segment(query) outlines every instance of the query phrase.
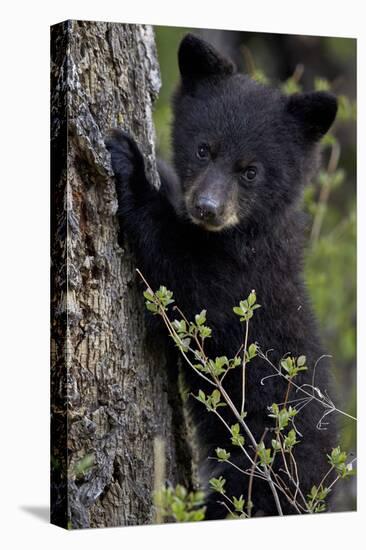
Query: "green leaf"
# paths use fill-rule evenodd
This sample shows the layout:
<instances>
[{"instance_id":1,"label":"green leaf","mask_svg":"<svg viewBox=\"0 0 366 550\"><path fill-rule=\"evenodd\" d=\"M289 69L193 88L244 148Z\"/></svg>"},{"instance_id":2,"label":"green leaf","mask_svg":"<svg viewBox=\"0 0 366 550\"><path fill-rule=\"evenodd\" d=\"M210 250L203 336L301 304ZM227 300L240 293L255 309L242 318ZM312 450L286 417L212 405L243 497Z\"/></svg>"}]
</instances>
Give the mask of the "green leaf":
<instances>
[{"instance_id":1,"label":"green leaf","mask_svg":"<svg viewBox=\"0 0 366 550\"><path fill-rule=\"evenodd\" d=\"M334 467L338 475L342 478L346 478L351 476L355 474L356 470L352 468L352 464L346 464L347 458L347 453L341 450L339 446L332 450L331 455L327 455L329 463Z\"/></svg>"},{"instance_id":2,"label":"green leaf","mask_svg":"<svg viewBox=\"0 0 366 550\"><path fill-rule=\"evenodd\" d=\"M175 329L178 333L179 334L188 332L187 331L187 329L185 320L174 320L173 323L172 323Z\"/></svg>"},{"instance_id":3,"label":"green leaf","mask_svg":"<svg viewBox=\"0 0 366 550\"><path fill-rule=\"evenodd\" d=\"M245 442L245 438L241 435L239 434L240 435L233 436L231 439L231 441L233 445L242 447L243 446Z\"/></svg>"},{"instance_id":4,"label":"green leaf","mask_svg":"<svg viewBox=\"0 0 366 550\"><path fill-rule=\"evenodd\" d=\"M286 450L291 450L293 446L297 444L298 442L296 439L296 433L294 429L291 429L287 435L284 440L284 445Z\"/></svg>"},{"instance_id":5,"label":"green leaf","mask_svg":"<svg viewBox=\"0 0 366 550\"><path fill-rule=\"evenodd\" d=\"M307 370L307 367L304 365L306 361L306 356L300 356L297 360L292 357L288 357L285 359L281 360L280 365L289 375L285 378L291 379L295 377L299 372ZM300 365L299 363L300 360Z\"/></svg>"},{"instance_id":6,"label":"green leaf","mask_svg":"<svg viewBox=\"0 0 366 550\"><path fill-rule=\"evenodd\" d=\"M203 338L211 337L212 331L213 330L209 327L204 325L201 325L199 328L199 333L202 339Z\"/></svg>"},{"instance_id":7,"label":"green leaf","mask_svg":"<svg viewBox=\"0 0 366 550\"><path fill-rule=\"evenodd\" d=\"M234 495L233 498L233 502L235 510L235 511L239 512L243 512L244 507L245 503L245 500L243 499L243 495L240 495L239 499L237 499Z\"/></svg>"},{"instance_id":8,"label":"green leaf","mask_svg":"<svg viewBox=\"0 0 366 550\"><path fill-rule=\"evenodd\" d=\"M249 346L248 351L248 355L250 360L256 356L257 354L257 345L254 343L253 343Z\"/></svg>"},{"instance_id":9,"label":"green leaf","mask_svg":"<svg viewBox=\"0 0 366 550\"><path fill-rule=\"evenodd\" d=\"M147 310L148 310L153 313L156 314L158 313L158 307L155 303L147 302L145 303Z\"/></svg>"},{"instance_id":10,"label":"green leaf","mask_svg":"<svg viewBox=\"0 0 366 550\"><path fill-rule=\"evenodd\" d=\"M220 462L228 460L230 457L230 453L228 452L224 449L220 448L216 448L216 454Z\"/></svg>"},{"instance_id":11,"label":"green leaf","mask_svg":"<svg viewBox=\"0 0 366 550\"><path fill-rule=\"evenodd\" d=\"M285 81L282 85L281 87L284 94L289 95L303 91L302 90L302 88L300 84L292 77L291 77Z\"/></svg>"},{"instance_id":12,"label":"green leaf","mask_svg":"<svg viewBox=\"0 0 366 550\"><path fill-rule=\"evenodd\" d=\"M215 360L215 366L218 368L220 368L224 366L224 365L228 365L228 358L225 356L220 356L222 357L217 357Z\"/></svg>"},{"instance_id":13,"label":"green leaf","mask_svg":"<svg viewBox=\"0 0 366 550\"><path fill-rule=\"evenodd\" d=\"M262 70L256 68L250 75L252 79L264 85L268 85L269 84L269 80L268 78Z\"/></svg>"},{"instance_id":14,"label":"green leaf","mask_svg":"<svg viewBox=\"0 0 366 550\"><path fill-rule=\"evenodd\" d=\"M341 451L340 446L338 446L332 450L330 458L332 464L334 465L338 465L345 462L347 458L347 453L343 451Z\"/></svg>"},{"instance_id":15,"label":"green leaf","mask_svg":"<svg viewBox=\"0 0 366 550\"><path fill-rule=\"evenodd\" d=\"M334 135L328 132L321 140L322 145L325 146L332 146L337 143L337 140Z\"/></svg>"},{"instance_id":16,"label":"green leaf","mask_svg":"<svg viewBox=\"0 0 366 550\"><path fill-rule=\"evenodd\" d=\"M229 361L227 357L225 356L221 356L223 357L216 357L215 361L209 360L209 365L213 375L217 377L224 373L226 369L225 370L224 366L229 366Z\"/></svg>"},{"instance_id":17,"label":"green leaf","mask_svg":"<svg viewBox=\"0 0 366 550\"><path fill-rule=\"evenodd\" d=\"M176 495L178 498L184 500L187 495L187 491L184 486L183 486L179 484L176 487Z\"/></svg>"},{"instance_id":18,"label":"green leaf","mask_svg":"<svg viewBox=\"0 0 366 550\"><path fill-rule=\"evenodd\" d=\"M235 358L230 360L229 363L230 368L235 368L237 366L241 365L241 361L242 362L240 357L235 357Z\"/></svg>"},{"instance_id":19,"label":"green leaf","mask_svg":"<svg viewBox=\"0 0 366 550\"><path fill-rule=\"evenodd\" d=\"M231 426L231 435L232 433L231 441L233 445L238 446L243 446L245 441L244 437L240 434L240 427L238 423Z\"/></svg>"},{"instance_id":20,"label":"green leaf","mask_svg":"<svg viewBox=\"0 0 366 550\"><path fill-rule=\"evenodd\" d=\"M165 308L170 304L174 302L173 295L174 294L170 291L164 286L160 286L159 290L155 293L157 298L158 298L161 303Z\"/></svg>"},{"instance_id":21,"label":"green leaf","mask_svg":"<svg viewBox=\"0 0 366 550\"><path fill-rule=\"evenodd\" d=\"M253 306L255 304L256 300L256 294L254 290L250 293L250 294L248 298L248 304L249 306Z\"/></svg>"},{"instance_id":22,"label":"green leaf","mask_svg":"<svg viewBox=\"0 0 366 550\"><path fill-rule=\"evenodd\" d=\"M240 432L240 427L238 423L235 424L231 426L231 431L232 435L238 435Z\"/></svg>"},{"instance_id":23,"label":"green leaf","mask_svg":"<svg viewBox=\"0 0 366 550\"><path fill-rule=\"evenodd\" d=\"M221 394L219 390L218 389L214 389L211 395L211 401L213 406L216 407L218 403L219 403L221 398Z\"/></svg>"},{"instance_id":24,"label":"green leaf","mask_svg":"<svg viewBox=\"0 0 366 550\"><path fill-rule=\"evenodd\" d=\"M281 430L286 427L287 427L289 420L289 414L286 408L282 408L284 409L281 409L278 415L279 430L280 429Z\"/></svg>"},{"instance_id":25,"label":"green leaf","mask_svg":"<svg viewBox=\"0 0 366 550\"><path fill-rule=\"evenodd\" d=\"M266 449L264 444L262 441L257 447L257 452L258 456L260 459L260 464L264 466L269 466L272 462L271 450L270 448Z\"/></svg>"},{"instance_id":26,"label":"green leaf","mask_svg":"<svg viewBox=\"0 0 366 550\"><path fill-rule=\"evenodd\" d=\"M224 486L226 482L226 480L221 476L218 478L212 478L209 480L209 484L212 489L219 493L224 494L225 492Z\"/></svg>"},{"instance_id":27,"label":"green leaf","mask_svg":"<svg viewBox=\"0 0 366 550\"><path fill-rule=\"evenodd\" d=\"M192 514L190 518L189 517L189 521L202 521L205 517L205 512L206 508L204 507L200 509L191 513Z\"/></svg>"},{"instance_id":28,"label":"green leaf","mask_svg":"<svg viewBox=\"0 0 366 550\"><path fill-rule=\"evenodd\" d=\"M307 496L307 507L310 513L318 513L326 510L325 500L329 493L330 493L330 489L326 487L321 486L317 487L318 486L313 485L310 492Z\"/></svg>"},{"instance_id":29,"label":"green leaf","mask_svg":"<svg viewBox=\"0 0 366 550\"><path fill-rule=\"evenodd\" d=\"M206 507L197 508L203 504L204 496L202 491L192 492L188 492L184 486L178 484L175 488L171 487L163 487L159 490L154 492L154 504L159 508L162 515L178 522L197 521L204 519Z\"/></svg>"},{"instance_id":30,"label":"green leaf","mask_svg":"<svg viewBox=\"0 0 366 550\"><path fill-rule=\"evenodd\" d=\"M329 91L331 87L329 82L327 79L320 77L316 77L314 80L314 90L317 91Z\"/></svg>"},{"instance_id":31,"label":"green leaf","mask_svg":"<svg viewBox=\"0 0 366 550\"><path fill-rule=\"evenodd\" d=\"M184 338L179 340L181 341L178 343L178 347L185 353L186 353L189 351L189 347L191 340L190 338Z\"/></svg>"},{"instance_id":32,"label":"green leaf","mask_svg":"<svg viewBox=\"0 0 366 550\"><path fill-rule=\"evenodd\" d=\"M200 314L196 315L195 316L195 321L198 326L202 325L205 323L206 319L206 310L202 310Z\"/></svg>"},{"instance_id":33,"label":"green leaf","mask_svg":"<svg viewBox=\"0 0 366 550\"><path fill-rule=\"evenodd\" d=\"M198 400L199 400L204 403L206 403L206 398L205 393L201 390L199 390L198 395Z\"/></svg>"},{"instance_id":34,"label":"green leaf","mask_svg":"<svg viewBox=\"0 0 366 550\"><path fill-rule=\"evenodd\" d=\"M279 441L275 439L272 439L271 443L272 445L273 450L276 451L280 451L281 449L281 445Z\"/></svg>"},{"instance_id":35,"label":"green leaf","mask_svg":"<svg viewBox=\"0 0 366 550\"><path fill-rule=\"evenodd\" d=\"M143 292L143 295L148 301L153 302L155 301L155 295L150 292L146 290L146 291Z\"/></svg>"},{"instance_id":36,"label":"green leaf","mask_svg":"<svg viewBox=\"0 0 366 550\"><path fill-rule=\"evenodd\" d=\"M268 416L277 416L279 412L279 406L275 403L273 403L270 408L270 410L273 414Z\"/></svg>"},{"instance_id":37,"label":"green leaf","mask_svg":"<svg viewBox=\"0 0 366 550\"><path fill-rule=\"evenodd\" d=\"M197 370L204 372L206 371L205 366L199 363L195 364L192 366Z\"/></svg>"}]
</instances>

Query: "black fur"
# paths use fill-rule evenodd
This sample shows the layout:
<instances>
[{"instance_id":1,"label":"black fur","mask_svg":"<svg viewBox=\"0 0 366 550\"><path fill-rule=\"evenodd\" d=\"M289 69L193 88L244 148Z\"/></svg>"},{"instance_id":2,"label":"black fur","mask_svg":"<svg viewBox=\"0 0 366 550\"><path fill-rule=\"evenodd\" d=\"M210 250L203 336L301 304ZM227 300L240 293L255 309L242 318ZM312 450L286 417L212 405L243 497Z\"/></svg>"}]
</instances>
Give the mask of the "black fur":
<instances>
[{"instance_id":1,"label":"black fur","mask_svg":"<svg viewBox=\"0 0 366 550\"><path fill-rule=\"evenodd\" d=\"M264 87L235 72L232 64L199 38L188 35L180 45L179 60L182 80L174 99L175 120L173 130L175 172L163 165L160 170L162 185L158 192L151 186L144 173L143 159L134 141L123 132L114 130L107 142L116 179L121 227L135 251L138 265L153 288L165 285L174 292L176 302L188 318L207 308L207 323L214 330L206 349L212 358L223 355L234 357L243 340L243 326L231 310L255 288L260 307L250 322L250 342L257 341L263 350L273 349L270 358L276 365L284 354L306 355L309 370L298 377L299 383L311 383L315 362L324 353L303 280L303 249L304 219L299 206L303 188L317 167L317 142L333 122L337 107L333 96L327 93L299 94L287 98L277 90ZM200 444L202 483L206 486L208 478L223 475L226 479L227 494L247 497L247 478L234 469L206 458L215 455L215 447L222 447L231 451L233 461L242 467L248 467L241 454L231 447L228 434L216 417L191 398L191 406ZM294 451L305 496L313 484L318 483L327 469L326 454L335 444L335 430L331 423L327 431L316 428L323 411L322 407L313 403L302 410L296 425L304 437ZM257 357L248 367L247 378L246 419L258 441L266 426L273 426L266 407L283 401L287 383L277 378L270 378L261 386L261 378L274 372ZM266 482L254 479L253 496L253 514L276 515L274 500ZM225 378L228 393L239 408L241 400L241 369L236 369ZM330 390L329 364L323 359L316 369L315 384L324 391ZM208 519L226 517L227 511L217 501L218 494L208 494ZM187 366L187 382L194 395L201 389L212 392ZM254 166L256 176L252 182L248 177L248 166ZM284 499L280 497L285 513L294 513ZM229 423L236 422L227 409L223 409ZM270 432L265 443L269 447L272 436Z\"/></svg>"}]
</instances>

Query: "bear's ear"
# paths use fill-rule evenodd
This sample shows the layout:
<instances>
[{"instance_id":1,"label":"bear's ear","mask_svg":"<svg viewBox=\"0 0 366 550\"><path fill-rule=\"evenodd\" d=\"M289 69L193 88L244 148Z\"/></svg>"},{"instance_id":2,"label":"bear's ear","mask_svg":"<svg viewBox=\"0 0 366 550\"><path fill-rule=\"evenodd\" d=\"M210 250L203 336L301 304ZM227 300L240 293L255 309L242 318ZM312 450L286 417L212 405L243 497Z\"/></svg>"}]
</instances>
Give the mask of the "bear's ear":
<instances>
[{"instance_id":1,"label":"bear's ear","mask_svg":"<svg viewBox=\"0 0 366 550\"><path fill-rule=\"evenodd\" d=\"M235 71L235 67L233 63L224 57L205 41L192 34L187 34L183 39L179 47L178 58L180 72L183 84L192 84L196 81L206 78L214 76L222 77L232 75Z\"/></svg>"},{"instance_id":2,"label":"bear's ear","mask_svg":"<svg viewBox=\"0 0 366 550\"><path fill-rule=\"evenodd\" d=\"M287 110L300 124L301 129L304 133L306 138L311 141L317 141L328 131L334 121L337 111L337 100L335 96L328 92L318 91L319 92L299 93L291 95L286 103Z\"/></svg>"}]
</instances>

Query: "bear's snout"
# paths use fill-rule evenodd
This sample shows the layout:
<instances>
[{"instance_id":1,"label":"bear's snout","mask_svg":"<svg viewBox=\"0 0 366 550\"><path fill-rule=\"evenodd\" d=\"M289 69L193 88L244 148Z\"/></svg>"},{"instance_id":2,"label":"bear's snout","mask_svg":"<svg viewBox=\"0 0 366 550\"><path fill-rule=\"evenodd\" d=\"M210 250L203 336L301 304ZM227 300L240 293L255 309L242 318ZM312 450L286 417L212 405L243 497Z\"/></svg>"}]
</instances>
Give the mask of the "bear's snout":
<instances>
[{"instance_id":1,"label":"bear's snout","mask_svg":"<svg viewBox=\"0 0 366 550\"><path fill-rule=\"evenodd\" d=\"M208 196L198 196L195 201L194 207L196 216L203 221L214 222L219 219L223 212L223 204L216 198Z\"/></svg>"}]
</instances>

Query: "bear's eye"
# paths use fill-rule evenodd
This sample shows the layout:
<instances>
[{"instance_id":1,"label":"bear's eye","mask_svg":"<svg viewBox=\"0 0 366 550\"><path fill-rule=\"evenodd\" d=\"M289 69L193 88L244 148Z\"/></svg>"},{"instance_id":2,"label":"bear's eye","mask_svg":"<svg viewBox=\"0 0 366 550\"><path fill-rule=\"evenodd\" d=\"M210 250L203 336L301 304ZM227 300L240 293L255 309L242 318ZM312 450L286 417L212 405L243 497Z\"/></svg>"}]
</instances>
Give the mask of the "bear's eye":
<instances>
[{"instance_id":1,"label":"bear's eye","mask_svg":"<svg viewBox=\"0 0 366 550\"><path fill-rule=\"evenodd\" d=\"M252 166L248 166L241 174L241 178L247 181L254 181L257 175L257 171L256 167Z\"/></svg>"},{"instance_id":2,"label":"bear's eye","mask_svg":"<svg viewBox=\"0 0 366 550\"><path fill-rule=\"evenodd\" d=\"M199 160L208 160L210 156L210 149L208 145L203 143L204 144L200 144L197 149L196 155Z\"/></svg>"}]
</instances>

